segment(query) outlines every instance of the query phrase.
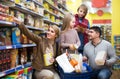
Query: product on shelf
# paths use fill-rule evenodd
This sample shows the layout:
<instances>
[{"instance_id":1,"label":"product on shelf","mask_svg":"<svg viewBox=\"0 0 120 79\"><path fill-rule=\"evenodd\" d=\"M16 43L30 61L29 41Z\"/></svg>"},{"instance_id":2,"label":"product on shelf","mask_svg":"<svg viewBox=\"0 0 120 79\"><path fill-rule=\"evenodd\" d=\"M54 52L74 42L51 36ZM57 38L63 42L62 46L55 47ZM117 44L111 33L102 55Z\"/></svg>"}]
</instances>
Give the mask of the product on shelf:
<instances>
[{"instance_id":1,"label":"product on shelf","mask_svg":"<svg viewBox=\"0 0 120 79\"><path fill-rule=\"evenodd\" d=\"M43 0L35 0L42 4L43 2Z\"/></svg>"},{"instance_id":2,"label":"product on shelf","mask_svg":"<svg viewBox=\"0 0 120 79\"><path fill-rule=\"evenodd\" d=\"M114 38L114 46L116 50L116 52L119 56L120 54L120 35L115 35Z\"/></svg>"},{"instance_id":3,"label":"product on shelf","mask_svg":"<svg viewBox=\"0 0 120 79\"><path fill-rule=\"evenodd\" d=\"M19 54L18 52L19 58L18 56L19 64L21 64L22 65L27 63L27 49L26 48L23 48L19 49Z\"/></svg>"},{"instance_id":4,"label":"product on shelf","mask_svg":"<svg viewBox=\"0 0 120 79\"><path fill-rule=\"evenodd\" d=\"M15 10L15 17L22 22L24 22L24 17L25 19L24 13L23 13L19 11Z\"/></svg>"},{"instance_id":5,"label":"product on shelf","mask_svg":"<svg viewBox=\"0 0 120 79\"><path fill-rule=\"evenodd\" d=\"M9 12L9 7L4 5L0 4L0 12L8 14Z\"/></svg>"},{"instance_id":6,"label":"product on shelf","mask_svg":"<svg viewBox=\"0 0 120 79\"><path fill-rule=\"evenodd\" d=\"M102 30L102 38L110 42L111 42L111 26L109 25L102 25L100 26Z\"/></svg>"},{"instance_id":7,"label":"product on shelf","mask_svg":"<svg viewBox=\"0 0 120 79\"><path fill-rule=\"evenodd\" d=\"M32 67L27 67L29 68L25 68L24 71L24 77L25 75L27 79L32 79Z\"/></svg>"},{"instance_id":8,"label":"product on shelf","mask_svg":"<svg viewBox=\"0 0 120 79\"><path fill-rule=\"evenodd\" d=\"M15 68L18 64L18 49L13 49L9 52L11 52L10 56L11 58L11 68Z\"/></svg>"},{"instance_id":9,"label":"product on shelf","mask_svg":"<svg viewBox=\"0 0 120 79\"><path fill-rule=\"evenodd\" d=\"M35 3L31 1L26 1L25 7L31 10L35 11Z\"/></svg>"},{"instance_id":10,"label":"product on shelf","mask_svg":"<svg viewBox=\"0 0 120 79\"><path fill-rule=\"evenodd\" d=\"M24 79L24 69L22 69L17 71L16 70L15 75L18 75L20 77L17 79Z\"/></svg>"},{"instance_id":11,"label":"product on shelf","mask_svg":"<svg viewBox=\"0 0 120 79\"><path fill-rule=\"evenodd\" d=\"M42 25L42 23L40 19L36 17L35 20L34 26L40 28Z\"/></svg>"},{"instance_id":12,"label":"product on shelf","mask_svg":"<svg viewBox=\"0 0 120 79\"><path fill-rule=\"evenodd\" d=\"M9 21L9 16L8 15L4 13L0 13L0 20L7 21Z\"/></svg>"},{"instance_id":13,"label":"product on shelf","mask_svg":"<svg viewBox=\"0 0 120 79\"><path fill-rule=\"evenodd\" d=\"M12 31L12 44L14 45L21 44L20 39L20 30L17 28L13 28Z\"/></svg>"},{"instance_id":14,"label":"product on shelf","mask_svg":"<svg viewBox=\"0 0 120 79\"><path fill-rule=\"evenodd\" d=\"M55 16L51 15L50 18L51 21L54 22L55 22Z\"/></svg>"},{"instance_id":15,"label":"product on shelf","mask_svg":"<svg viewBox=\"0 0 120 79\"><path fill-rule=\"evenodd\" d=\"M0 46L4 46L5 44L5 36L2 31L1 33L0 31Z\"/></svg>"},{"instance_id":16,"label":"product on shelf","mask_svg":"<svg viewBox=\"0 0 120 79\"><path fill-rule=\"evenodd\" d=\"M35 12L37 12L39 14L44 15L44 9L39 6L40 5L35 5Z\"/></svg>"},{"instance_id":17,"label":"product on shelf","mask_svg":"<svg viewBox=\"0 0 120 79\"><path fill-rule=\"evenodd\" d=\"M4 71L10 68L10 62L11 64L10 55L10 50L0 50L0 72Z\"/></svg>"},{"instance_id":18,"label":"product on shelf","mask_svg":"<svg viewBox=\"0 0 120 79\"><path fill-rule=\"evenodd\" d=\"M7 28L5 32L4 30L5 38L5 45L7 46L8 45L12 45L11 37L12 33L11 35L11 29L8 28L8 30Z\"/></svg>"},{"instance_id":19,"label":"product on shelf","mask_svg":"<svg viewBox=\"0 0 120 79\"><path fill-rule=\"evenodd\" d=\"M44 15L46 19L50 19L50 14L47 13L45 14Z\"/></svg>"},{"instance_id":20,"label":"product on shelf","mask_svg":"<svg viewBox=\"0 0 120 79\"><path fill-rule=\"evenodd\" d=\"M49 26L48 24L44 23L43 28L46 30L48 30Z\"/></svg>"},{"instance_id":21,"label":"product on shelf","mask_svg":"<svg viewBox=\"0 0 120 79\"><path fill-rule=\"evenodd\" d=\"M116 51L117 56L120 58L120 35L114 35L114 47ZM117 60L117 63L113 65L113 69L118 70L120 70L120 60Z\"/></svg>"},{"instance_id":22,"label":"product on shelf","mask_svg":"<svg viewBox=\"0 0 120 79\"><path fill-rule=\"evenodd\" d=\"M34 17L28 14L29 15L25 15L25 17L24 24L27 25L34 26Z\"/></svg>"},{"instance_id":23,"label":"product on shelf","mask_svg":"<svg viewBox=\"0 0 120 79\"><path fill-rule=\"evenodd\" d=\"M8 28L9 29L5 28L3 29L1 29L0 32L0 46L11 45L11 30Z\"/></svg>"},{"instance_id":24,"label":"product on shelf","mask_svg":"<svg viewBox=\"0 0 120 79\"><path fill-rule=\"evenodd\" d=\"M9 12L10 16L9 14L9 21L12 22L13 22L15 13L14 10L10 9Z\"/></svg>"},{"instance_id":25,"label":"product on shelf","mask_svg":"<svg viewBox=\"0 0 120 79\"><path fill-rule=\"evenodd\" d=\"M21 1L22 0L12 0L17 4L19 4Z\"/></svg>"}]
</instances>

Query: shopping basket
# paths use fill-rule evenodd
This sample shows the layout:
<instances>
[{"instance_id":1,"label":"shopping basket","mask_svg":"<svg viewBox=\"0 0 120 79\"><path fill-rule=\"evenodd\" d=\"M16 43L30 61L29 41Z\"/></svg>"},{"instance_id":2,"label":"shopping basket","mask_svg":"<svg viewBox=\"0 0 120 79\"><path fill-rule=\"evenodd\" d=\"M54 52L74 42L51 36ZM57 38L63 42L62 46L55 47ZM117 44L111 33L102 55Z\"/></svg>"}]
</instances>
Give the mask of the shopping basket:
<instances>
[{"instance_id":1,"label":"shopping basket","mask_svg":"<svg viewBox=\"0 0 120 79\"><path fill-rule=\"evenodd\" d=\"M60 79L94 79L94 77L97 73L98 72L93 72L89 66L87 66L87 68L88 72L76 73L77 72L68 73L64 73L64 72L60 66L58 65L57 64L57 69L60 76Z\"/></svg>"}]
</instances>

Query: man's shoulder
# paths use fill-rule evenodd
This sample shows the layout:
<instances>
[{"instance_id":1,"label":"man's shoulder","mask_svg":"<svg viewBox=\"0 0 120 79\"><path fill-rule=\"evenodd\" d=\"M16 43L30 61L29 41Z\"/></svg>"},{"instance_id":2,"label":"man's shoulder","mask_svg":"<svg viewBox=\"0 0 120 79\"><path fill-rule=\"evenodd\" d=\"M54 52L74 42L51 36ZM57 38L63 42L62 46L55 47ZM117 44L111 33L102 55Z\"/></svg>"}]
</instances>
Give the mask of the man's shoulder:
<instances>
[{"instance_id":1,"label":"man's shoulder","mask_svg":"<svg viewBox=\"0 0 120 79\"><path fill-rule=\"evenodd\" d=\"M85 48L86 47L91 45L91 41L89 41L89 42L85 44Z\"/></svg>"},{"instance_id":2,"label":"man's shoulder","mask_svg":"<svg viewBox=\"0 0 120 79\"><path fill-rule=\"evenodd\" d=\"M110 45L112 44L108 41L103 39L102 42L105 44L110 44Z\"/></svg>"}]
</instances>

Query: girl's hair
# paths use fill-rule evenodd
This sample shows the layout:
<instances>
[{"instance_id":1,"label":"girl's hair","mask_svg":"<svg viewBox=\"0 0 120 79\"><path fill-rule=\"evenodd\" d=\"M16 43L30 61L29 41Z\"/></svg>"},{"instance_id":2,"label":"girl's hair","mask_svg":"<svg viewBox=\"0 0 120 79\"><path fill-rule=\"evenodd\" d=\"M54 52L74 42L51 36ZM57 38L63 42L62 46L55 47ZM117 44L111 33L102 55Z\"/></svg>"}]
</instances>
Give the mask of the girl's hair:
<instances>
[{"instance_id":1,"label":"girl's hair","mask_svg":"<svg viewBox=\"0 0 120 79\"><path fill-rule=\"evenodd\" d=\"M63 21L63 25L61 29L63 31L64 31L68 30L70 26L70 21L73 20L71 19L75 17L70 13L66 13L64 16Z\"/></svg>"},{"instance_id":2,"label":"girl's hair","mask_svg":"<svg viewBox=\"0 0 120 79\"><path fill-rule=\"evenodd\" d=\"M88 7L84 4L82 4L78 7L77 12L78 12L80 8L84 9L85 11L85 16L83 17L85 17L88 11Z\"/></svg>"}]
</instances>

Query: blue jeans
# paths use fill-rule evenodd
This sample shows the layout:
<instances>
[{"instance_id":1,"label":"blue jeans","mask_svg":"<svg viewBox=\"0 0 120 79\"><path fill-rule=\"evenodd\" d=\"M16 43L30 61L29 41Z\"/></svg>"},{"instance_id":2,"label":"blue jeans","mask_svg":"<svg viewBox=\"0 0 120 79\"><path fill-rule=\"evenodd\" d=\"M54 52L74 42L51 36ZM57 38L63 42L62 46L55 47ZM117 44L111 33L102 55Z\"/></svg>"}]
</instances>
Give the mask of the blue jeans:
<instances>
[{"instance_id":1,"label":"blue jeans","mask_svg":"<svg viewBox=\"0 0 120 79\"><path fill-rule=\"evenodd\" d=\"M112 74L111 70L107 68L103 68L105 69L100 69L96 75L94 79L110 79L110 78ZM96 73L96 70L95 71Z\"/></svg>"}]
</instances>

